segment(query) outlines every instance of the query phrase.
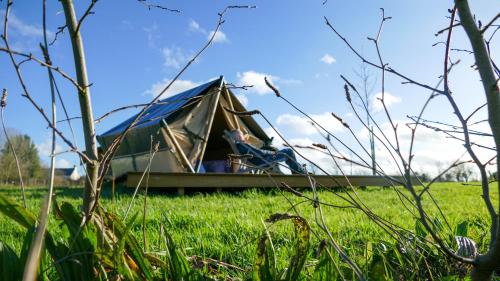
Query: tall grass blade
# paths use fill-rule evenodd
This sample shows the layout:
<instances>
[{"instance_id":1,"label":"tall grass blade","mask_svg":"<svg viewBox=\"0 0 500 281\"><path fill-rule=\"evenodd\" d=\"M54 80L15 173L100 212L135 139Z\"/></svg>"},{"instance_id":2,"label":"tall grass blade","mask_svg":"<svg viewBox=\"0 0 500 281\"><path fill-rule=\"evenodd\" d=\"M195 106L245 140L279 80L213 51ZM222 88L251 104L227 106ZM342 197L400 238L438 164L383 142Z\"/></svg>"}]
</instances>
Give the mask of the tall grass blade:
<instances>
[{"instance_id":1,"label":"tall grass blade","mask_svg":"<svg viewBox=\"0 0 500 281\"><path fill-rule=\"evenodd\" d=\"M1 280L10 281L10 280L14 281L19 280L22 278L23 267L23 263L21 263L20 259L12 248L0 240L0 274Z\"/></svg>"},{"instance_id":2,"label":"tall grass blade","mask_svg":"<svg viewBox=\"0 0 500 281\"><path fill-rule=\"evenodd\" d=\"M28 210L17 203L10 198L0 193L0 211L7 216L14 220L25 228L29 228L34 226L36 221L36 216Z\"/></svg>"}]
</instances>

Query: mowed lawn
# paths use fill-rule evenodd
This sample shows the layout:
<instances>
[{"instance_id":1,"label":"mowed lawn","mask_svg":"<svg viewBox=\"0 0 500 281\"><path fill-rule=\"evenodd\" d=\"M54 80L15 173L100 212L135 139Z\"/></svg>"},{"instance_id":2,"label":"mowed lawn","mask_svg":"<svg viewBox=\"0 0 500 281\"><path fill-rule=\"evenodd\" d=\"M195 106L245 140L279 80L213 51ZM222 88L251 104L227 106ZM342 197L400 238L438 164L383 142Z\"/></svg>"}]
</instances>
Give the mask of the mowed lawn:
<instances>
[{"instance_id":1,"label":"mowed lawn","mask_svg":"<svg viewBox=\"0 0 500 281\"><path fill-rule=\"evenodd\" d=\"M147 196L146 231L146 251L154 252L165 250L158 248L161 224L187 256L202 256L224 261L248 270L253 262L258 239L265 229L265 221L271 214L287 212L293 214L290 203L297 204L296 209L309 223L314 230L318 230L314 217L314 209L311 203L290 193L281 194L279 190L265 191L248 190L236 193L197 193L180 196L171 193L151 192ZM439 203L452 228L464 220L471 222L469 234L481 247L485 247L488 237L489 217L482 201L480 186L465 186L459 183L440 183L432 187L432 194ZM358 210L349 208L336 208L324 206L323 211L325 220L334 238L356 259L361 259L367 242L377 243L383 241L391 242L391 238ZM358 197L378 215L406 229L415 230L415 219L402 205L397 193L389 188L369 187L365 190L357 190ZM293 228L290 222L280 222L269 227L279 262L284 265L292 246ZM122 219L132 198L132 192L126 192L122 189L118 188L113 201L108 187L100 201L107 210L116 212ZM22 228L5 216L0 214L0 239L19 250L24 232ZM140 190L134 201L129 217L139 213L133 230L140 243L144 244L142 226L144 203L144 197ZM68 201L76 205L80 204L82 188L57 188L56 197L58 203ZM27 191L29 209L38 212L41 201L47 190L40 188L32 188ZM346 205L340 198L330 191L319 191L320 201L336 205ZM20 192L14 187L3 187L0 192L21 202ZM429 197L425 197L424 203L433 217L439 217L437 209L433 207ZM57 235L58 229L55 219L51 218L49 230ZM495 206L499 205L497 189L492 187L492 196ZM320 239L312 235L312 251L318 246ZM322 240L326 236L320 233ZM311 193L306 191L306 195L311 196ZM346 192L338 193L345 196Z\"/></svg>"}]
</instances>

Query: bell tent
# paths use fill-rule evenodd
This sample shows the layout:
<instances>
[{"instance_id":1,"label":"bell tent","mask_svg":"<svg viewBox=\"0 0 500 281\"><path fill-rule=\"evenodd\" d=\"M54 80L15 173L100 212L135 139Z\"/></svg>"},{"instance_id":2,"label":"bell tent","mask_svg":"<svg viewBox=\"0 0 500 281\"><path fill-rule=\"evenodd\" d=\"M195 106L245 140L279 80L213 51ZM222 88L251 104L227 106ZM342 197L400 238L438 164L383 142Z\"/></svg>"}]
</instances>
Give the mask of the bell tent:
<instances>
[{"instance_id":1,"label":"bell tent","mask_svg":"<svg viewBox=\"0 0 500 281\"><path fill-rule=\"evenodd\" d=\"M237 116L226 111L224 107L240 111L247 111L228 87L221 76L220 78L159 101L150 107L139 119L127 134L111 162L111 169L114 176L119 177L129 172L140 172L145 171L151 158L150 172L186 172L197 173L214 171L207 168L215 163L227 162L228 154L234 153L229 143L222 137L225 130L229 131L239 129L249 135L249 142L258 147L268 144L272 141L264 131L251 116ZM122 133L135 120L137 115L135 115L99 136L98 140L103 150L107 149L114 139ZM152 158L150 153L152 145L159 144L159 149Z\"/></svg>"}]
</instances>

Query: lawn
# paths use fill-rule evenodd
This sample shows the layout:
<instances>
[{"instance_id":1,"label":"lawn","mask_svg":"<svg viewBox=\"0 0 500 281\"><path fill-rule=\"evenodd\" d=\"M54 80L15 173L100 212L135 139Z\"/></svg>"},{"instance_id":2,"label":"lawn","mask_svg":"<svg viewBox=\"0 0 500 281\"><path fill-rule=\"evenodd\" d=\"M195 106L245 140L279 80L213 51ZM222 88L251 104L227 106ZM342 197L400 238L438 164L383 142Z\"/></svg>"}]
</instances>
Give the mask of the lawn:
<instances>
[{"instance_id":1,"label":"lawn","mask_svg":"<svg viewBox=\"0 0 500 281\"><path fill-rule=\"evenodd\" d=\"M294 213L290 203L298 204L295 210L308 221L313 230L318 231L314 218L314 208L310 202L300 203L304 200L289 193L282 194L277 190L266 191L248 190L243 192L233 193L198 193L181 196L157 192L148 194L146 220L146 245L144 245L142 225L144 197L140 191L134 202L129 217L136 213L140 214L133 231L145 250L149 252L162 251L158 248L161 224L187 256L198 256L223 261L246 270L252 269L258 240L265 228L265 220L272 214L285 212ZM452 228L464 220L470 221L468 235L477 242L481 248L485 248L488 237L484 234L489 226L487 211L482 203L481 190L476 186L465 186L459 183L440 183L432 186L432 193L438 202ZM323 211L326 222L334 238L343 246L347 253L363 266L363 256L368 242L377 243L384 241L390 245L392 238L379 228L358 210L347 208L336 208L324 206ZM403 208L396 192L389 188L370 187L357 191L360 199L378 215L406 229L415 230L415 220L410 213ZM279 265L284 267L292 247L293 237L293 228L290 223L280 222L269 227ZM113 200L108 188L99 202L107 209L123 217L132 197L132 193L118 188ZM22 227L0 214L0 239L18 250L20 249L24 232ZM80 203L81 188L58 188L56 192L57 203L68 201L76 205ZM37 212L46 190L39 188L30 188L27 192L29 209ZM319 191L320 200L336 205L343 205L343 201L330 191ZM5 187L0 189L0 193L7 195L21 202L20 192L14 187ZM310 256L326 236L322 233L320 238L312 236ZM430 199L426 196L424 203L433 217L439 217L437 209L433 207ZM57 235L57 222L51 218L49 229ZM498 197L495 192L493 199L497 205ZM241 272L237 275L248 276L246 272ZM311 196L309 192L304 193Z\"/></svg>"}]
</instances>

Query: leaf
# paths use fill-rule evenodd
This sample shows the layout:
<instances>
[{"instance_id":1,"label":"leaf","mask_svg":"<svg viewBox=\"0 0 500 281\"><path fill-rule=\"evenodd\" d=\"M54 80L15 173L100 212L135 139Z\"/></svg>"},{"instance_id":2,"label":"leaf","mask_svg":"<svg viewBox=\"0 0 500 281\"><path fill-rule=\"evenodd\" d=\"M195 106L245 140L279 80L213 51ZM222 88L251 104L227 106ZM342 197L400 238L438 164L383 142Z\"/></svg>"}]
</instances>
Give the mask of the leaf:
<instances>
[{"instance_id":1,"label":"leaf","mask_svg":"<svg viewBox=\"0 0 500 281\"><path fill-rule=\"evenodd\" d=\"M441 232L444 228L442 223L440 219L439 218L435 218L434 220L433 218L433 223L432 225L433 231L437 233Z\"/></svg>"},{"instance_id":2,"label":"leaf","mask_svg":"<svg viewBox=\"0 0 500 281\"><path fill-rule=\"evenodd\" d=\"M275 276L274 271L269 258L269 253L267 245L268 237L265 233L260 239L257 247L257 251L256 256L253 267L253 280L257 281L266 280L272 280L276 279Z\"/></svg>"},{"instance_id":3,"label":"leaf","mask_svg":"<svg viewBox=\"0 0 500 281\"><path fill-rule=\"evenodd\" d=\"M338 280L342 279L339 273L339 269L337 265L340 263L340 256L338 255L330 256L329 251L326 250L321 253L320 259L314 270L314 274L312 280L325 281L334 280ZM330 246L325 244L325 248Z\"/></svg>"},{"instance_id":4,"label":"leaf","mask_svg":"<svg viewBox=\"0 0 500 281\"><path fill-rule=\"evenodd\" d=\"M455 231L455 235L458 236L464 236L464 237L468 235L468 228L469 222L467 221L462 221L456 226Z\"/></svg>"},{"instance_id":5,"label":"leaf","mask_svg":"<svg viewBox=\"0 0 500 281\"><path fill-rule=\"evenodd\" d=\"M7 216L14 220L21 225L26 228L30 228L34 226L36 222L36 216L28 210L15 202L10 198L0 193L0 211Z\"/></svg>"},{"instance_id":6,"label":"leaf","mask_svg":"<svg viewBox=\"0 0 500 281\"><path fill-rule=\"evenodd\" d=\"M290 220L294 223L295 235L295 245L294 254L289 263L284 280L289 281L298 280L301 272L305 263L310 245L310 228L306 220L299 216L290 215L285 213L286 214L273 214L265 221L274 223L283 220ZM253 269L253 280L270 280L269 277L277 277L275 276L269 276L270 272L269 256L266 257L266 242L268 239L268 235L263 235L259 243L256 258Z\"/></svg>"},{"instance_id":7,"label":"leaf","mask_svg":"<svg viewBox=\"0 0 500 281\"><path fill-rule=\"evenodd\" d=\"M416 220L415 223L415 233L418 237L425 238L427 235L427 231L426 229L420 220Z\"/></svg>"},{"instance_id":8,"label":"leaf","mask_svg":"<svg viewBox=\"0 0 500 281\"><path fill-rule=\"evenodd\" d=\"M369 264L373 258L373 246L372 242L367 242L365 250L365 259L367 264Z\"/></svg>"},{"instance_id":9,"label":"leaf","mask_svg":"<svg viewBox=\"0 0 500 281\"><path fill-rule=\"evenodd\" d=\"M306 220L299 216L294 216L293 220L295 228L296 240L295 254L290 262L285 280L291 281L294 280L298 280L300 273L302 270L307 257L307 253L309 249L310 245L310 229L308 224Z\"/></svg>"},{"instance_id":10,"label":"leaf","mask_svg":"<svg viewBox=\"0 0 500 281\"><path fill-rule=\"evenodd\" d=\"M167 261L169 265L169 274L172 280L190 280L191 273L191 269L188 261L177 248L171 236L165 231L165 236L167 247Z\"/></svg>"},{"instance_id":11,"label":"leaf","mask_svg":"<svg viewBox=\"0 0 500 281\"><path fill-rule=\"evenodd\" d=\"M65 275L65 280L91 280L94 276L93 270L95 267L95 254L97 247L97 236L94 224L88 223L81 226L83 217L71 203L63 202L59 210L56 202L54 202L54 209L57 214L63 221L63 225L69 230L70 236L62 243L58 244L56 250L52 249L48 251L54 253L59 259L64 260L60 263L61 271ZM52 248L54 245L50 245Z\"/></svg>"},{"instance_id":12,"label":"leaf","mask_svg":"<svg viewBox=\"0 0 500 281\"><path fill-rule=\"evenodd\" d=\"M126 272L132 273L142 277L147 280L153 279L152 267L144 254L137 241L130 231L134 225L139 213L136 213L126 225L115 216L109 213L104 214L107 219L107 227L113 227L118 240L118 244L114 254L119 266L122 266L122 270ZM129 272L130 269L133 272Z\"/></svg>"},{"instance_id":13,"label":"leaf","mask_svg":"<svg viewBox=\"0 0 500 281\"><path fill-rule=\"evenodd\" d=\"M5 242L0 241L0 274L1 280L10 281L21 280L22 278L24 264L21 263L19 258L11 247L4 243Z\"/></svg>"}]
</instances>

